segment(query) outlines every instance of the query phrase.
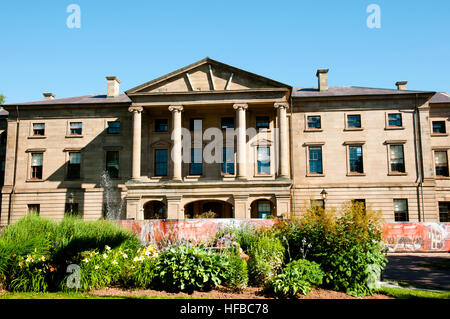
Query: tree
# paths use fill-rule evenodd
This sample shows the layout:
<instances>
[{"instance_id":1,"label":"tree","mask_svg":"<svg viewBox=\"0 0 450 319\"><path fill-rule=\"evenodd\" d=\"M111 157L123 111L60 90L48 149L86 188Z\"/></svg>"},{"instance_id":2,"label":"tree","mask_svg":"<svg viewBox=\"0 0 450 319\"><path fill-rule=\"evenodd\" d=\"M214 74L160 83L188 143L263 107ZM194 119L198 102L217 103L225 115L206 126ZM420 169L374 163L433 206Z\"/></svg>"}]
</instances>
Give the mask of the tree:
<instances>
[{"instance_id":1,"label":"tree","mask_svg":"<svg viewBox=\"0 0 450 319\"><path fill-rule=\"evenodd\" d=\"M0 94L0 105L4 104L5 100L5 99L4 95Z\"/></svg>"}]
</instances>

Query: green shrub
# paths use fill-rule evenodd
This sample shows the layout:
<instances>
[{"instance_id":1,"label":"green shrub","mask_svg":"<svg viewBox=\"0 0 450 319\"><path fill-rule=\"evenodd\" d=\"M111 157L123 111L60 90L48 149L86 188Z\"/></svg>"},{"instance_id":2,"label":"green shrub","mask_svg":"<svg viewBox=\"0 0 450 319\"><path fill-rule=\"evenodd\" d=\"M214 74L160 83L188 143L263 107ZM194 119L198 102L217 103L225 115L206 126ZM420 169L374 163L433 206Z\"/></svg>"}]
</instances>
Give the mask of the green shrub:
<instances>
[{"instance_id":1,"label":"green shrub","mask_svg":"<svg viewBox=\"0 0 450 319\"><path fill-rule=\"evenodd\" d=\"M260 286L279 272L283 263L285 249L279 238L276 237L277 233L264 228L259 228L249 225L244 225L240 227L228 228L216 233L216 238L221 238L227 235L233 238L250 258L247 263L249 283L253 285Z\"/></svg>"},{"instance_id":2,"label":"green shrub","mask_svg":"<svg viewBox=\"0 0 450 319\"><path fill-rule=\"evenodd\" d=\"M284 268L280 274L269 280L264 289L267 292L272 292L280 296L284 296L294 297L299 293L306 295L312 290L312 286L322 284L322 281L324 274L320 267L317 263L302 259L290 263Z\"/></svg>"},{"instance_id":3,"label":"green shrub","mask_svg":"<svg viewBox=\"0 0 450 319\"><path fill-rule=\"evenodd\" d=\"M228 259L228 267L226 268L224 286L231 288L235 290L240 291L246 288L248 284L248 273L247 262L248 261L241 259L240 251L239 247L232 247L226 255Z\"/></svg>"},{"instance_id":4,"label":"green shrub","mask_svg":"<svg viewBox=\"0 0 450 319\"><path fill-rule=\"evenodd\" d=\"M68 264L81 264L82 259L80 253L84 251L99 249L107 245L124 249L136 250L140 243L137 237L113 223L106 221L85 222L79 218L71 217L65 217L60 223L34 215L30 215L7 227L0 236L0 286L8 290L23 291L44 291L58 289L64 284L64 280L67 276L66 269Z\"/></svg>"},{"instance_id":5,"label":"green shrub","mask_svg":"<svg viewBox=\"0 0 450 319\"><path fill-rule=\"evenodd\" d=\"M374 287L370 284L381 272L387 261L383 253L383 249L380 226L379 213L367 209L361 204L357 203L353 204L345 204L339 213L335 211L310 210L298 221L287 223L281 223L277 228L279 238L286 238L285 244L292 259L305 258L320 264L325 273L324 282L325 287L340 291L344 291L349 294L359 296L371 294ZM305 241L309 247L306 255Z\"/></svg>"},{"instance_id":6,"label":"green shrub","mask_svg":"<svg viewBox=\"0 0 450 319\"><path fill-rule=\"evenodd\" d=\"M280 271L282 266L285 250L281 242L278 238L262 233L258 233L257 240L251 243L246 252L251 257L248 261L248 267L250 282L254 285L260 286L265 284L270 279Z\"/></svg>"},{"instance_id":7,"label":"green shrub","mask_svg":"<svg viewBox=\"0 0 450 319\"><path fill-rule=\"evenodd\" d=\"M195 290L209 290L221 284L224 279L224 274L228 264L225 257L200 247L190 247L185 245L181 245L176 247L172 247L162 252L158 258L154 269L155 273L155 279L154 281L155 287L169 291L184 291L191 292Z\"/></svg>"}]
</instances>

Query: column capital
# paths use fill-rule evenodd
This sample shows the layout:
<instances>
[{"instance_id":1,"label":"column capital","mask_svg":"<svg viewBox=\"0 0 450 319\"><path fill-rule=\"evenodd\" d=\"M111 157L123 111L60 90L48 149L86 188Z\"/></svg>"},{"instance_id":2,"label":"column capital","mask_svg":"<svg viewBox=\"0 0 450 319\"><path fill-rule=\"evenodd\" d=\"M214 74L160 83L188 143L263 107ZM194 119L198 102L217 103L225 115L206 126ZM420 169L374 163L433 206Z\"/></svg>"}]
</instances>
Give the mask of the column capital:
<instances>
[{"instance_id":1,"label":"column capital","mask_svg":"<svg viewBox=\"0 0 450 319\"><path fill-rule=\"evenodd\" d=\"M276 102L275 101L274 106L277 110L279 108L283 108L288 109L289 108L289 104L286 102Z\"/></svg>"},{"instance_id":2,"label":"column capital","mask_svg":"<svg viewBox=\"0 0 450 319\"><path fill-rule=\"evenodd\" d=\"M247 110L248 108L248 104L244 103L240 103L238 104L234 104L233 107L235 110L244 109L242 110Z\"/></svg>"},{"instance_id":3,"label":"column capital","mask_svg":"<svg viewBox=\"0 0 450 319\"><path fill-rule=\"evenodd\" d=\"M168 107L168 110L171 112L180 112L184 110L182 109L184 109L182 105L172 105Z\"/></svg>"},{"instance_id":4,"label":"column capital","mask_svg":"<svg viewBox=\"0 0 450 319\"><path fill-rule=\"evenodd\" d=\"M128 111L133 113L136 112L140 113L143 112L143 107L141 106L130 106L128 109Z\"/></svg>"}]
</instances>

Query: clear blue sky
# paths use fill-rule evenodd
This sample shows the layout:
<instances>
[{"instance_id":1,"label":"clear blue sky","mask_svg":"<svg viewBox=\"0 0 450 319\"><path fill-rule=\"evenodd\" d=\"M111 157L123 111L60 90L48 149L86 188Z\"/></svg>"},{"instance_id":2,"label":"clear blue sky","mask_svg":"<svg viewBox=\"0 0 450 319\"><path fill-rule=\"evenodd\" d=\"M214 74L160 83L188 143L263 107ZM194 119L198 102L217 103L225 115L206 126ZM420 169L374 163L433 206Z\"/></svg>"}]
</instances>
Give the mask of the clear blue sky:
<instances>
[{"instance_id":1,"label":"clear blue sky","mask_svg":"<svg viewBox=\"0 0 450 319\"><path fill-rule=\"evenodd\" d=\"M408 89L443 91L450 91L450 18L450 0L418 1L407 0L285 1L209 0L171 1L43 0L39 1L2 1L0 8L0 93L5 95L8 103L41 100L43 92L54 92L58 98L106 92L106 75L117 75L121 80L121 92L208 56L219 61L295 86L316 86L315 69L330 68L329 85L349 85L390 88L399 80L409 80ZM68 14L65 9L71 4L78 4L81 9L81 29L69 29L66 25ZM373 3L381 7L381 29L369 29L365 23L369 14L365 9Z\"/></svg>"}]
</instances>

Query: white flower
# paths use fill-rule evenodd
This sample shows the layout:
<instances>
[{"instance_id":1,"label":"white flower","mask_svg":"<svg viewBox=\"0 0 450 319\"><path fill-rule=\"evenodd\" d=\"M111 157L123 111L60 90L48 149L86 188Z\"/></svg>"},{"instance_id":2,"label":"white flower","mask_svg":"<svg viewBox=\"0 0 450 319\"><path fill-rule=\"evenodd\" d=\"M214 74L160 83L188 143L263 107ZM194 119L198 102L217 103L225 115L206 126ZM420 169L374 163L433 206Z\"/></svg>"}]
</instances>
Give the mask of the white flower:
<instances>
[{"instance_id":1,"label":"white flower","mask_svg":"<svg viewBox=\"0 0 450 319\"><path fill-rule=\"evenodd\" d=\"M88 257L87 259L86 257L83 261L83 262L88 263L89 261Z\"/></svg>"},{"instance_id":2,"label":"white flower","mask_svg":"<svg viewBox=\"0 0 450 319\"><path fill-rule=\"evenodd\" d=\"M99 268L99 266L97 265L94 267L97 271Z\"/></svg>"},{"instance_id":3,"label":"white flower","mask_svg":"<svg viewBox=\"0 0 450 319\"><path fill-rule=\"evenodd\" d=\"M105 245L105 249L109 251L112 250L110 249L112 248L107 245Z\"/></svg>"},{"instance_id":4,"label":"white flower","mask_svg":"<svg viewBox=\"0 0 450 319\"><path fill-rule=\"evenodd\" d=\"M109 258L108 257L108 256L105 252L103 255L104 260L105 259Z\"/></svg>"},{"instance_id":5,"label":"white flower","mask_svg":"<svg viewBox=\"0 0 450 319\"><path fill-rule=\"evenodd\" d=\"M125 260L126 259L128 258L127 254L123 253L122 256Z\"/></svg>"},{"instance_id":6,"label":"white flower","mask_svg":"<svg viewBox=\"0 0 450 319\"><path fill-rule=\"evenodd\" d=\"M45 261L46 260L45 256L43 256L40 258L41 261Z\"/></svg>"},{"instance_id":7,"label":"white flower","mask_svg":"<svg viewBox=\"0 0 450 319\"><path fill-rule=\"evenodd\" d=\"M112 264L117 265L118 263L115 259L114 261L113 259Z\"/></svg>"}]
</instances>

